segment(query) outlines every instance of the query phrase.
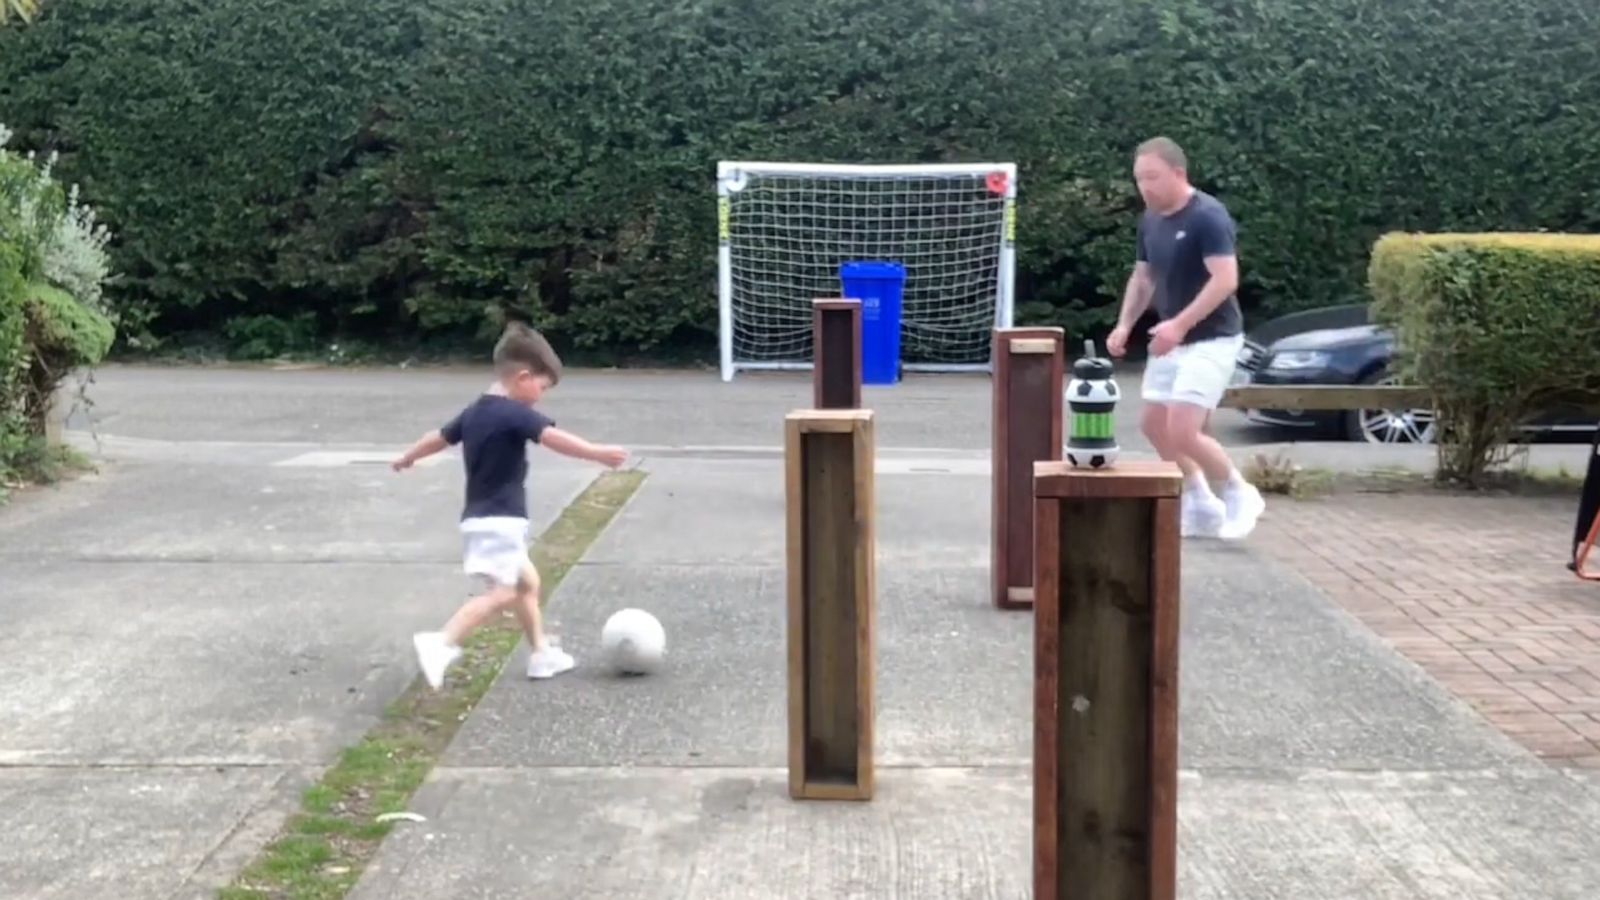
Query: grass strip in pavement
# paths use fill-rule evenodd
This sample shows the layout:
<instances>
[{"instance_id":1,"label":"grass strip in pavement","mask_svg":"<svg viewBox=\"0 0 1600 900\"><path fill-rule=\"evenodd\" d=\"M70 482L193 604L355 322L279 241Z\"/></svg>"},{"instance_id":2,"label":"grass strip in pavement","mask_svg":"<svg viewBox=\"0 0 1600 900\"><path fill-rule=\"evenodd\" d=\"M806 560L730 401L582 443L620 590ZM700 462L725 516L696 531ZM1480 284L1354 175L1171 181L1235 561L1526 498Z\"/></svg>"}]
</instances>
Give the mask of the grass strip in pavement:
<instances>
[{"instance_id":1,"label":"grass strip in pavement","mask_svg":"<svg viewBox=\"0 0 1600 900\"><path fill-rule=\"evenodd\" d=\"M218 896L223 900L333 900L344 897L355 884L394 823L375 820L386 813L403 811L466 717L486 693L523 637L516 619L508 614L472 635L440 692L431 691L420 677L386 709L382 720L303 793L299 807L279 832ZM644 472L630 470L601 474L537 540L531 554L541 574L543 604L547 606L558 585L644 481Z\"/></svg>"}]
</instances>

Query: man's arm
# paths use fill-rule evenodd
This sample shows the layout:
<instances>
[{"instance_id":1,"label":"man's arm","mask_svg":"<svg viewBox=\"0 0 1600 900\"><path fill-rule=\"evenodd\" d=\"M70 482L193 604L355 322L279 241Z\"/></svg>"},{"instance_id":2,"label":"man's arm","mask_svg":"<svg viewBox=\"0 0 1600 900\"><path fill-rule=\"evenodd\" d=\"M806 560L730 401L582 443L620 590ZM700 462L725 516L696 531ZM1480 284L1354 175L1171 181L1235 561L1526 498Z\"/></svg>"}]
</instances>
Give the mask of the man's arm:
<instances>
[{"instance_id":1,"label":"man's arm","mask_svg":"<svg viewBox=\"0 0 1600 900\"><path fill-rule=\"evenodd\" d=\"M1136 262L1133 270L1126 284L1118 320L1117 327L1129 330L1144 314L1148 308L1154 294L1154 285L1148 262L1140 260Z\"/></svg>"},{"instance_id":2,"label":"man's arm","mask_svg":"<svg viewBox=\"0 0 1600 900\"><path fill-rule=\"evenodd\" d=\"M1185 333L1213 312L1237 290L1239 281L1235 229L1232 219L1225 211L1216 208L1197 223L1193 237L1197 242L1210 277L1188 306L1176 318Z\"/></svg>"},{"instance_id":3,"label":"man's arm","mask_svg":"<svg viewBox=\"0 0 1600 900\"><path fill-rule=\"evenodd\" d=\"M1176 317L1185 333L1210 314L1238 289L1238 267L1236 255L1208 256L1203 260L1211 276L1191 303Z\"/></svg>"}]
</instances>

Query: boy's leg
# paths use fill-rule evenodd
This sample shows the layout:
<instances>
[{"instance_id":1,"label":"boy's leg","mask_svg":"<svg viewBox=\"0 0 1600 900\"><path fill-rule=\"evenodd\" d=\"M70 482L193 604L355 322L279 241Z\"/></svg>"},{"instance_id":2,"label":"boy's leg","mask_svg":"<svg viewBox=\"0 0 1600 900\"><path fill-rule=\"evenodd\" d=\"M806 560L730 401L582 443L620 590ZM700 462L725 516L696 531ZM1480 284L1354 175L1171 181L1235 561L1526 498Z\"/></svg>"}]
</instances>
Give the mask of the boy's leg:
<instances>
[{"instance_id":1,"label":"boy's leg","mask_svg":"<svg viewBox=\"0 0 1600 900\"><path fill-rule=\"evenodd\" d=\"M527 560L524 539L525 523L515 519L472 519L461 522L465 543L463 568L466 574L485 579L489 584L489 590L465 602L450 618L441 631L419 633L413 638L419 664L431 687L440 688L446 669L461 656L463 641L502 610L513 605L517 598L521 564Z\"/></svg>"},{"instance_id":2,"label":"boy's leg","mask_svg":"<svg viewBox=\"0 0 1600 900\"><path fill-rule=\"evenodd\" d=\"M419 665L430 686L437 690L442 684L445 671L462 655L462 646L468 637L500 611L512 603L516 595L515 589L495 584L486 592L470 599L454 613L441 631L419 633L412 637Z\"/></svg>"},{"instance_id":3,"label":"boy's leg","mask_svg":"<svg viewBox=\"0 0 1600 900\"><path fill-rule=\"evenodd\" d=\"M496 584L485 593L472 598L462 605L445 624L442 632L448 642L455 646L461 646L471 634L489 622L493 617L512 604L516 596L516 588Z\"/></svg>"},{"instance_id":4,"label":"boy's leg","mask_svg":"<svg viewBox=\"0 0 1600 900\"><path fill-rule=\"evenodd\" d=\"M524 567L522 577L519 582L517 595L512 605L521 624L530 649L527 673L529 678L540 679L549 678L575 668L576 660L553 641L547 639L542 627L542 613L540 603L540 579L536 568L529 561Z\"/></svg>"},{"instance_id":5,"label":"boy's leg","mask_svg":"<svg viewBox=\"0 0 1600 900\"><path fill-rule=\"evenodd\" d=\"M540 579L537 570L530 561L525 565L518 583L516 597L511 607L518 619L531 651L536 653L547 644L542 625L542 611L540 603Z\"/></svg>"}]
</instances>

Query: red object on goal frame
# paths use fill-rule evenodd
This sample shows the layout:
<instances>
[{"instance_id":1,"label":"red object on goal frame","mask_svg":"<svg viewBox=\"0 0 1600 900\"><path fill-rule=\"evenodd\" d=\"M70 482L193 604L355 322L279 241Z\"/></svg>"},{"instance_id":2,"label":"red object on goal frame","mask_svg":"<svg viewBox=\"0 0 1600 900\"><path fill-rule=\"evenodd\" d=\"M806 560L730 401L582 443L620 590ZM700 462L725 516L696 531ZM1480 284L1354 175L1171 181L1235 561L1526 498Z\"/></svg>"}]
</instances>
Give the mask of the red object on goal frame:
<instances>
[{"instance_id":1,"label":"red object on goal frame","mask_svg":"<svg viewBox=\"0 0 1600 900\"><path fill-rule=\"evenodd\" d=\"M997 196L1004 196L1007 192L1009 185L1009 180L1007 174L1001 171L989 173L986 179L986 186L990 193Z\"/></svg>"}]
</instances>

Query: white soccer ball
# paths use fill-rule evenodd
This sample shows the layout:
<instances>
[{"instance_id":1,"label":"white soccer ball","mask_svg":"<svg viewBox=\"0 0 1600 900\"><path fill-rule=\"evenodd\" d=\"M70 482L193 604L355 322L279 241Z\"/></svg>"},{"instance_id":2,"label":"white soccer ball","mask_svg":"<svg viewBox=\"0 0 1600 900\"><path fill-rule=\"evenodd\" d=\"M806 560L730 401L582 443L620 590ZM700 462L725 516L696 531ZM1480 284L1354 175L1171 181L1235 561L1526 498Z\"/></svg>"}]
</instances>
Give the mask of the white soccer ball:
<instances>
[{"instance_id":1,"label":"white soccer ball","mask_svg":"<svg viewBox=\"0 0 1600 900\"><path fill-rule=\"evenodd\" d=\"M1065 454L1068 462L1072 465L1081 468L1101 469L1114 465L1119 453L1119 448L1115 446L1110 447L1087 449L1068 449Z\"/></svg>"},{"instance_id":2,"label":"white soccer ball","mask_svg":"<svg viewBox=\"0 0 1600 900\"><path fill-rule=\"evenodd\" d=\"M659 667L665 652L665 634L661 623L652 614L640 609L628 608L617 611L609 617L603 627L601 638L602 653L606 663L612 670L620 674L639 675L652 673Z\"/></svg>"}]
</instances>

